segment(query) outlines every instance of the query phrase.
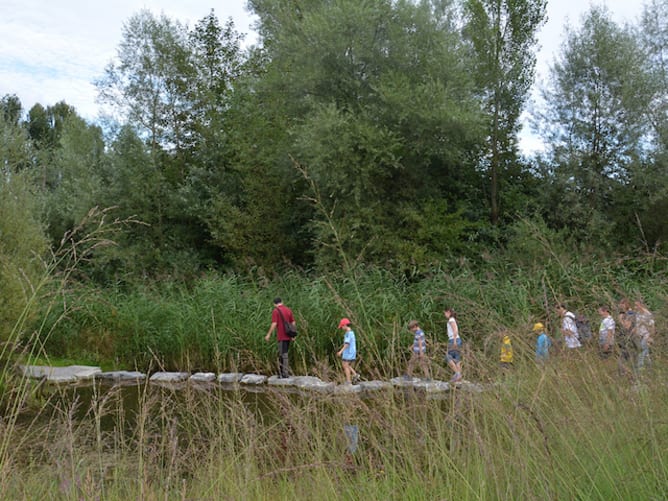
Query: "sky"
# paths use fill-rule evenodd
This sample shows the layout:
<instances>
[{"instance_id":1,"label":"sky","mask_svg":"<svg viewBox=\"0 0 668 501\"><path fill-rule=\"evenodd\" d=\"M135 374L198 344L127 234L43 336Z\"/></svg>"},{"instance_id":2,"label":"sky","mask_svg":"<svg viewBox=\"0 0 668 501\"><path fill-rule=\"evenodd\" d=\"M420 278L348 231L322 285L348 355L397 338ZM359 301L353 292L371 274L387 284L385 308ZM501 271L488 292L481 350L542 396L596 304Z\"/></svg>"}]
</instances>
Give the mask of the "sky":
<instances>
[{"instance_id":1,"label":"sky","mask_svg":"<svg viewBox=\"0 0 668 501\"><path fill-rule=\"evenodd\" d=\"M9 94L17 95L26 111L36 103L48 106L63 100L76 108L78 114L92 122L99 116L100 106L96 101L97 92L93 82L103 75L105 66L115 57L117 48L122 38L123 25L133 15L145 8L157 15L163 14L191 27L213 9L221 23L231 16L239 33L246 33L246 43L253 43L256 38L252 29L255 19L245 8L246 0L126 0L114 0L104 2L89 0L0 0L0 97ZM581 16L592 4L589 0L548 0L548 20L539 33L537 81L547 78L549 65L558 53L566 22L578 27ZM606 6L615 22L636 22L641 13L643 3L636 0L597 0L593 4ZM520 139L523 151L529 152L540 148L539 140L525 130Z\"/></svg>"}]
</instances>

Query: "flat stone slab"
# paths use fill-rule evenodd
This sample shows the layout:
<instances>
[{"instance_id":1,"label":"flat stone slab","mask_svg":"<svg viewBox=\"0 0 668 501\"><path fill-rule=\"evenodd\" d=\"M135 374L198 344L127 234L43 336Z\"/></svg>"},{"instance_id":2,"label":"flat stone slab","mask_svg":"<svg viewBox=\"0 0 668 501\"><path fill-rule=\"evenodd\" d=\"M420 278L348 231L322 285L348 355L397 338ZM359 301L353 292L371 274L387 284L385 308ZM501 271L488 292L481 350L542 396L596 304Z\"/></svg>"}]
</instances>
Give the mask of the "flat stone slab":
<instances>
[{"instance_id":1,"label":"flat stone slab","mask_svg":"<svg viewBox=\"0 0 668 501\"><path fill-rule=\"evenodd\" d=\"M251 385L260 385L266 383L267 380L267 376L254 374L246 374L238 381L242 384Z\"/></svg>"},{"instance_id":2,"label":"flat stone slab","mask_svg":"<svg viewBox=\"0 0 668 501\"><path fill-rule=\"evenodd\" d=\"M189 381L196 383L207 383L212 382L216 380L216 374L209 372L197 372L189 377Z\"/></svg>"},{"instance_id":3,"label":"flat stone slab","mask_svg":"<svg viewBox=\"0 0 668 501\"><path fill-rule=\"evenodd\" d=\"M402 376L390 379L390 383L394 386L401 387L413 387L422 381L418 378L413 378Z\"/></svg>"},{"instance_id":4,"label":"flat stone slab","mask_svg":"<svg viewBox=\"0 0 668 501\"><path fill-rule=\"evenodd\" d=\"M189 378L190 374L186 372L156 372L148 379L152 382L167 383L179 383L185 381Z\"/></svg>"},{"instance_id":5,"label":"flat stone slab","mask_svg":"<svg viewBox=\"0 0 668 501\"><path fill-rule=\"evenodd\" d=\"M244 375L243 373L239 373L235 372L236 373L223 373L219 374L217 380L221 383L237 383L241 380Z\"/></svg>"},{"instance_id":6,"label":"flat stone slab","mask_svg":"<svg viewBox=\"0 0 668 501\"><path fill-rule=\"evenodd\" d=\"M361 393L362 389L361 385L355 384L347 384L338 385L334 387L333 392L336 394L354 394Z\"/></svg>"},{"instance_id":7,"label":"flat stone slab","mask_svg":"<svg viewBox=\"0 0 668 501\"><path fill-rule=\"evenodd\" d=\"M392 383L385 381L374 380L372 381L364 381L357 384L365 391L378 391L392 389L393 386Z\"/></svg>"},{"instance_id":8,"label":"flat stone slab","mask_svg":"<svg viewBox=\"0 0 668 501\"><path fill-rule=\"evenodd\" d=\"M283 378L276 375L271 375L267 380L267 385L278 386L294 386L297 378L291 377Z\"/></svg>"},{"instance_id":9,"label":"flat stone slab","mask_svg":"<svg viewBox=\"0 0 668 501\"><path fill-rule=\"evenodd\" d=\"M333 382L326 382L316 377L312 376L298 376L293 378L295 380L294 385L301 389L316 391L321 392L329 392L333 390L337 385Z\"/></svg>"},{"instance_id":10,"label":"flat stone slab","mask_svg":"<svg viewBox=\"0 0 668 501\"><path fill-rule=\"evenodd\" d=\"M414 385L415 389L416 388L424 389L427 393L439 393L446 392L450 391L450 383L436 380L432 381L422 381Z\"/></svg>"},{"instance_id":11,"label":"flat stone slab","mask_svg":"<svg viewBox=\"0 0 668 501\"><path fill-rule=\"evenodd\" d=\"M50 382L61 383L67 383L93 379L102 372L100 367L74 365L63 367L39 366L20 366L20 369L26 377L44 379Z\"/></svg>"},{"instance_id":12,"label":"flat stone slab","mask_svg":"<svg viewBox=\"0 0 668 501\"><path fill-rule=\"evenodd\" d=\"M97 379L106 380L111 380L117 382L123 382L142 381L146 379L146 375L140 372L134 371L109 371L107 372L102 372L96 376Z\"/></svg>"}]
</instances>

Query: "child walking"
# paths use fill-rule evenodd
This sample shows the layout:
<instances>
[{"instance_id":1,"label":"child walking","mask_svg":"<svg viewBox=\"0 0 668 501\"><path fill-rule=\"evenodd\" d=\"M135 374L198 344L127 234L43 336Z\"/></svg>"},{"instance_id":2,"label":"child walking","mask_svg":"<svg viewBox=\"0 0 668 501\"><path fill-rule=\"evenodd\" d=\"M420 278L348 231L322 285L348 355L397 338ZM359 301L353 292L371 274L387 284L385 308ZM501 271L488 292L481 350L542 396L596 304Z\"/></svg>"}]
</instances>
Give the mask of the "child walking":
<instances>
[{"instance_id":1,"label":"child walking","mask_svg":"<svg viewBox=\"0 0 668 501\"><path fill-rule=\"evenodd\" d=\"M507 369L512 366L513 362L513 349L511 339L508 334L504 334L502 340L500 354L500 364L503 369Z\"/></svg>"},{"instance_id":2,"label":"child walking","mask_svg":"<svg viewBox=\"0 0 668 501\"><path fill-rule=\"evenodd\" d=\"M444 312L447 322L448 346L446 359L449 366L454 373L450 381L452 384L462 380L461 367L461 354L462 340L460 336L456 319L456 314L452 308L448 308Z\"/></svg>"},{"instance_id":3,"label":"child walking","mask_svg":"<svg viewBox=\"0 0 668 501\"><path fill-rule=\"evenodd\" d=\"M347 384L358 383L360 379L359 375L352 366L356 359L356 339L354 331L351 328L351 321L347 318L343 318L339 323L338 329L344 329L344 343L341 349L337 352L337 356L341 357L342 361L342 364Z\"/></svg>"},{"instance_id":4,"label":"child walking","mask_svg":"<svg viewBox=\"0 0 668 501\"><path fill-rule=\"evenodd\" d=\"M416 364L419 364L423 372L426 379L430 381L429 362L426 353L426 341L424 333L416 320L411 320L408 325L408 329L414 334L414 338L412 346L411 357L408 363L406 374L407 378L411 378Z\"/></svg>"},{"instance_id":5,"label":"child walking","mask_svg":"<svg viewBox=\"0 0 668 501\"><path fill-rule=\"evenodd\" d=\"M532 331L538 336L536 342L536 348L535 352L536 362L540 364L544 364L548 360L549 356L549 349L551 345L551 342L545 331L545 328L543 324L539 322L534 324Z\"/></svg>"}]
</instances>

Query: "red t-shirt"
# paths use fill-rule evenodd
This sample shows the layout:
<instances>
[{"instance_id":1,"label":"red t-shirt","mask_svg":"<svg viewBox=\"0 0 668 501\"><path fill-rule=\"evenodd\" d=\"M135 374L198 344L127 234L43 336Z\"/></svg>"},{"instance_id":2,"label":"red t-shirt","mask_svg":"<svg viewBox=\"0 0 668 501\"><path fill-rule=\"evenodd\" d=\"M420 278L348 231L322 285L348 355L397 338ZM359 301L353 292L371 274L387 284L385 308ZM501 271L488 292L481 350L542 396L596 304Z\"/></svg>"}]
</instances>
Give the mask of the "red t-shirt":
<instances>
[{"instance_id":1,"label":"red t-shirt","mask_svg":"<svg viewBox=\"0 0 668 501\"><path fill-rule=\"evenodd\" d=\"M272 314L272 323L277 323L277 341L291 341L292 339L285 332L283 323L283 319L289 323L293 323L294 319L292 311L284 305L279 305L274 308ZM280 308L283 318L281 316L277 310Z\"/></svg>"}]
</instances>

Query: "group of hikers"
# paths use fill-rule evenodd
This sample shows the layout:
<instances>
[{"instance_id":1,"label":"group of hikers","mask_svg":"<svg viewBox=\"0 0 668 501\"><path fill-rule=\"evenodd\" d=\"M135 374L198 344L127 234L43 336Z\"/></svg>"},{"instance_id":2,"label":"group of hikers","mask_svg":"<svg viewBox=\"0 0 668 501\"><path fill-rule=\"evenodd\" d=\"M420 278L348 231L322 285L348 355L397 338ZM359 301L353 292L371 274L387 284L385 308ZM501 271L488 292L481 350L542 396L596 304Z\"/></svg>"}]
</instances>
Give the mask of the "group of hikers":
<instances>
[{"instance_id":1,"label":"group of hikers","mask_svg":"<svg viewBox=\"0 0 668 501\"><path fill-rule=\"evenodd\" d=\"M573 313L563 304L556 304L555 309L561 320L559 331L562 351L568 353L582 348L595 340L600 358L605 359L617 356L619 362L618 367L624 373L639 372L650 363L650 348L655 336L656 330L654 316L643 301L638 299L633 304L626 298L619 300L617 320L613 317L611 309L606 305L599 306L596 311L601 318L597 338L592 334L589 322L585 317ZM545 326L540 322L536 322L532 329L537 335L535 351L536 361L543 364L548 360L551 348L554 344L546 332ZM501 365L506 367L513 364L513 352L511 339L506 334L502 342L500 358Z\"/></svg>"},{"instance_id":2,"label":"group of hikers","mask_svg":"<svg viewBox=\"0 0 668 501\"><path fill-rule=\"evenodd\" d=\"M642 300L636 300L633 304L625 298L618 303L619 311L615 321L609 306L599 306L597 311L601 318L598 334L598 351L601 358L609 358L616 354L619 358L621 369L637 371L643 369L650 361L650 349L655 333L655 323L653 315ZM279 361L279 378L289 378L289 362L288 355L290 344L296 334L296 326L293 313L277 296L274 301L270 327L265 337L268 342L275 329L277 334ZM588 322L570 311L564 304L556 304L555 309L561 318L559 333L561 347L564 351L577 350L590 341L592 337ZM448 337L446 363L453 373L450 383L456 383L462 381L462 343L455 311L451 308L446 308L443 313L447 321L447 333ZM346 384L356 384L361 379L354 367L357 356L357 343L351 320L342 317L337 327L344 331L343 344L336 354L341 359ZM407 327L413 335L411 354L404 377L411 380L416 366L420 366L426 380L431 379L425 334L417 320L411 320ZM545 364L549 358L551 348L555 345L542 322L536 322L531 330L536 334L535 357L537 363ZM513 351L511 337L505 333L501 345L500 363L504 368L513 365Z\"/></svg>"}]
</instances>

